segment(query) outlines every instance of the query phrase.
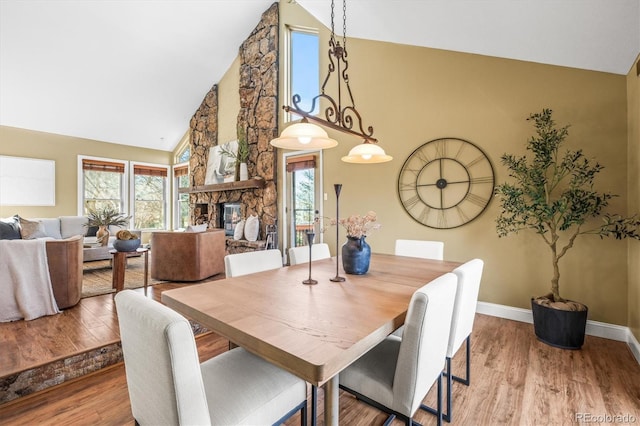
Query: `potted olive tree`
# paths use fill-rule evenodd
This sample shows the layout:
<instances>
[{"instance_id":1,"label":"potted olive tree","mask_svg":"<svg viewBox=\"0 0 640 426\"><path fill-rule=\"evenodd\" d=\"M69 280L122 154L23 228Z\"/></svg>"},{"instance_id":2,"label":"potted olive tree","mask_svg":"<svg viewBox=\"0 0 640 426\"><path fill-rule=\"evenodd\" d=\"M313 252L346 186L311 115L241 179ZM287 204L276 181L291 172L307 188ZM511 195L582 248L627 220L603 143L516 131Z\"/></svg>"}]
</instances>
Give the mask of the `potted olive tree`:
<instances>
[{"instance_id":1,"label":"potted olive tree","mask_svg":"<svg viewBox=\"0 0 640 426\"><path fill-rule=\"evenodd\" d=\"M604 213L613 194L594 190L594 181L603 166L593 160L586 158L581 150L560 152L560 147L568 135L568 126L556 127L549 108L539 113L531 114L528 120L533 121L536 133L528 142L526 148L532 157L504 154L501 158L502 164L506 166L513 181L499 185L495 188L495 194L500 201L501 210L497 219L497 232L500 238L527 228L537 233L551 250L553 271L550 293L541 297L533 298L531 302L536 336L542 341L553 346L570 349L578 349L583 345L588 309L584 304L564 299L560 293L560 273L559 262L575 244L579 236L589 234L602 238L612 236L617 239L630 238L640 239L640 218L637 214L629 217ZM592 218L601 218L600 224L593 224Z\"/></svg>"}]
</instances>

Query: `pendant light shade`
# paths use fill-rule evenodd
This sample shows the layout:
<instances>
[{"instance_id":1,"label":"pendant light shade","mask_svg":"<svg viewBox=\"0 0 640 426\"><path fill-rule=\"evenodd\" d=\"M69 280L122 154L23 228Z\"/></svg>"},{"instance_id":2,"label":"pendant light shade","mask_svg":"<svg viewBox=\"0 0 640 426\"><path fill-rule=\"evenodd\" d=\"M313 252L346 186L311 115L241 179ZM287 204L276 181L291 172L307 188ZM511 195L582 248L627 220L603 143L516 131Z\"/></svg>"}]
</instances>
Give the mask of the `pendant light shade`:
<instances>
[{"instance_id":1,"label":"pendant light shade","mask_svg":"<svg viewBox=\"0 0 640 426\"><path fill-rule=\"evenodd\" d=\"M370 164L375 163L379 163L391 161L393 157L386 155L385 151L379 146L375 144L367 142L365 142L352 148L347 156L342 157L342 161L350 163Z\"/></svg>"},{"instance_id":2,"label":"pendant light shade","mask_svg":"<svg viewBox=\"0 0 640 426\"><path fill-rule=\"evenodd\" d=\"M328 137L327 131L316 125L309 123L307 119L303 118L301 122L291 125L284 129L279 138L271 140L270 144L275 147L279 148L296 150L307 149L321 149L332 148L338 145L337 141Z\"/></svg>"}]
</instances>

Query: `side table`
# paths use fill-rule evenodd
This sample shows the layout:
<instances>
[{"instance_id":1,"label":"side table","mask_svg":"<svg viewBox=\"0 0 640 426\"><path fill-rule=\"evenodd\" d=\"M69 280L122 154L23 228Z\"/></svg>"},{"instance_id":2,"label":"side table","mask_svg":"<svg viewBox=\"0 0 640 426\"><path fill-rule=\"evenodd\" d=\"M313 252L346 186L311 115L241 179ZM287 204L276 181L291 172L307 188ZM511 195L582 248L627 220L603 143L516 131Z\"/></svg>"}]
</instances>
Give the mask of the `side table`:
<instances>
[{"instance_id":1,"label":"side table","mask_svg":"<svg viewBox=\"0 0 640 426\"><path fill-rule=\"evenodd\" d=\"M148 279L148 248L139 248L135 251L127 252L122 252L115 250L108 251L113 255L113 264L112 268L113 272L112 279L112 286L116 291L116 293L124 289L124 281L126 265L126 258L129 257L139 256L144 252L144 294L147 295Z\"/></svg>"}]
</instances>

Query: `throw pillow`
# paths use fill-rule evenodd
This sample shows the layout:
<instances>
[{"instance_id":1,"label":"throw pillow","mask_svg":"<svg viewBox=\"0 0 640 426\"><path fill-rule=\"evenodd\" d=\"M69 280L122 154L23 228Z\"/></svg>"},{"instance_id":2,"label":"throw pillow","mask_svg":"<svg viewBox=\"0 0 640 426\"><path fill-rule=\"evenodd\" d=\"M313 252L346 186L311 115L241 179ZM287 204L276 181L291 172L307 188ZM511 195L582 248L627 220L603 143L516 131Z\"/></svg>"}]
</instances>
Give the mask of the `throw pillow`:
<instances>
[{"instance_id":1,"label":"throw pillow","mask_svg":"<svg viewBox=\"0 0 640 426\"><path fill-rule=\"evenodd\" d=\"M207 224L201 224L199 225L190 225L186 228L185 232L203 232L207 230Z\"/></svg>"},{"instance_id":2,"label":"throw pillow","mask_svg":"<svg viewBox=\"0 0 640 426\"><path fill-rule=\"evenodd\" d=\"M42 238L47 236L44 225L41 221L28 220L21 217L19 218L20 224L20 232L23 239L31 239Z\"/></svg>"},{"instance_id":3,"label":"throw pillow","mask_svg":"<svg viewBox=\"0 0 640 426\"><path fill-rule=\"evenodd\" d=\"M99 228L98 226L87 226L87 229L85 235L87 237L95 237L97 232Z\"/></svg>"},{"instance_id":4,"label":"throw pillow","mask_svg":"<svg viewBox=\"0 0 640 426\"><path fill-rule=\"evenodd\" d=\"M245 219L241 220L235 225L233 237L234 240L240 240L244 237L243 236L245 225Z\"/></svg>"},{"instance_id":5,"label":"throw pillow","mask_svg":"<svg viewBox=\"0 0 640 426\"><path fill-rule=\"evenodd\" d=\"M0 219L0 239L5 239L9 240L16 239L21 239L19 219L18 215L8 218Z\"/></svg>"},{"instance_id":6,"label":"throw pillow","mask_svg":"<svg viewBox=\"0 0 640 426\"><path fill-rule=\"evenodd\" d=\"M259 220L257 215L250 215L246 220L244 229L244 233L246 240L251 241L256 241L258 237L259 231Z\"/></svg>"}]
</instances>

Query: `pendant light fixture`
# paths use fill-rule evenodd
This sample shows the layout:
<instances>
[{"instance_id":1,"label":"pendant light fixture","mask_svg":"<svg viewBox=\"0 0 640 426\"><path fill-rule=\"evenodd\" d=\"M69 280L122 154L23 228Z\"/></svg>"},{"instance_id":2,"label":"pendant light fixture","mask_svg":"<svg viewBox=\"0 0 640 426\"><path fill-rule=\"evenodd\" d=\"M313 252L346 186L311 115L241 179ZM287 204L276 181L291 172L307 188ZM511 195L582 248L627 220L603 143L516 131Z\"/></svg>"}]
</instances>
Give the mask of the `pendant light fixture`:
<instances>
[{"instance_id":1,"label":"pendant light fixture","mask_svg":"<svg viewBox=\"0 0 640 426\"><path fill-rule=\"evenodd\" d=\"M308 112L300 108L301 96L295 93L292 98L293 106L285 105L283 110L303 117L302 122L287 127L282 133L281 137L271 141L272 146L291 149L311 148L311 145L302 145L301 142L310 138L309 144L315 143L316 137L319 143L325 143L329 145L315 148L329 148L337 145L337 141L330 139L324 130L308 121L312 121L326 127L363 139L363 143L353 148L346 157L342 157L342 161L353 163L378 163L392 160L377 143L377 139L373 138L373 126L368 126L365 132L360 114L356 108L352 92L349 83L346 43L346 0L343 0L343 35L342 46L336 38L334 27L334 0L331 0L331 34L329 42L329 61L328 72L322 85L320 94L313 98ZM335 99L326 93L325 89L335 71L337 99ZM321 98L328 104L323 114L317 116L312 113ZM342 95L344 91L348 96L349 104L343 103ZM297 129L291 129L299 125L305 125L304 132ZM311 128L319 129L323 134L314 129L312 133ZM298 134L304 135L302 140ZM313 133L319 136L309 136ZM326 140L333 141L329 144Z\"/></svg>"},{"instance_id":2,"label":"pendant light fixture","mask_svg":"<svg viewBox=\"0 0 640 426\"><path fill-rule=\"evenodd\" d=\"M274 147L288 149L323 149L335 147L339 144L336 140L329 138L327 132L319 126L309 123L307 118L303 118L301 122L293 124L284 129L280 137L275 139L270 142Z\"/></svg>"},{"instance_id":3,"label":"pendant light fixture","mask_svg":"<svg viewBox=\"0 0 640 426\"><path fill-rule=\"evenodd\" d=\"M386 162L392 160L392 157L386 154L382 148L376 144L366 141L356 146L350 150L348 155L341 158L342 161L350 163L369 164Z\"/></svg>"}]
</instances>

